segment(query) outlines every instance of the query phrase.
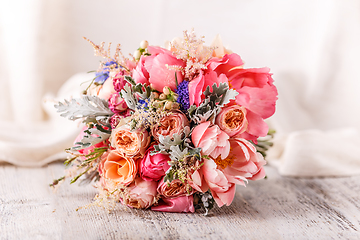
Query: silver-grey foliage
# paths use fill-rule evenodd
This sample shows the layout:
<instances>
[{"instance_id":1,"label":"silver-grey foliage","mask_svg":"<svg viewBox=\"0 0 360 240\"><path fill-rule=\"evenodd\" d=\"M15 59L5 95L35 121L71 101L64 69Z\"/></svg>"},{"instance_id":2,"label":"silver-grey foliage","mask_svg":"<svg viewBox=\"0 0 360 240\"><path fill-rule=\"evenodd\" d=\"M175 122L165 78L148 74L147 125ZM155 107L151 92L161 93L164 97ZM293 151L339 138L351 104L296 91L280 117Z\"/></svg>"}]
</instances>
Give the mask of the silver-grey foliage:
<instances>
[{"instance_id":1,"label":"silver-grey foliage","mask_svg":"<svg viewBox=\"0 0 360 240\"><path fill-rule=\"evenodd\" d=\"M64 103L59 102L53 106L57 109L57 112L61 113L60 116L65 117L73 121L78 119L85 118L84 121L88 123L88 118L92 119L96 119L98 117L111 117L114 113L109 109L107 101L96 96L91 96L85 95L80 98L72 99L69 101L64 99Z\"/></svg>"}]
</instances>

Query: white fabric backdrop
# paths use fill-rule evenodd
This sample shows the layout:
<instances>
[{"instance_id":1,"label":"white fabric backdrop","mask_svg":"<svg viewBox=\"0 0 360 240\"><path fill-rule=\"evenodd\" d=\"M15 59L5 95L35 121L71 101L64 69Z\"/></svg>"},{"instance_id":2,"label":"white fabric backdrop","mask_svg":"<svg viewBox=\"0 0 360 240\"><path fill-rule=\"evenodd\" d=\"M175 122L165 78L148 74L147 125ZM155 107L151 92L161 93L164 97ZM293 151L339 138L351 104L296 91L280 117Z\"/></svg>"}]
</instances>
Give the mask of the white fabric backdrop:
<instances>
[{"instance_id":1,"label":"white fabric backdrop","mask_svg":"<svg viewBox=\"0 0 360 240\"><path fill-rule=\"evenodd\" d=\"M59 92L61 85L75 73L97 69L99 59L93 56L93 49L81 36L85 36L97 43L102 41L122 44L123 53L131 53L137 48L140 41L146 38L152 45L163 45L164 41L182 35L182 31L194 28L199 35L204 35L208 43L219 33L225 45L243 58L246 67L271 67L279 93L277 112L268 122L277 130L276 143L269 157L283 175L300 176L335 176L360 174L360 126L360 93L360 74L358 70L360 51L360 2L356 0L274 0L270 1L248 0L197 1L185 0L128 1L108 0L104 1L86 0L37 0L33 1L17 0L13 1L3 1L0 10L0 108L1 129L0 134L0 160L20 165L38 166L61 157L62 150L71 144L78 130L76 124L58 117L51 106L51 102L43 103L44 95L48 99L56 95L60 99L74 95L81 90L78 84L91 78L87 75L77 75Z\"/></svg>"}]
</instances>

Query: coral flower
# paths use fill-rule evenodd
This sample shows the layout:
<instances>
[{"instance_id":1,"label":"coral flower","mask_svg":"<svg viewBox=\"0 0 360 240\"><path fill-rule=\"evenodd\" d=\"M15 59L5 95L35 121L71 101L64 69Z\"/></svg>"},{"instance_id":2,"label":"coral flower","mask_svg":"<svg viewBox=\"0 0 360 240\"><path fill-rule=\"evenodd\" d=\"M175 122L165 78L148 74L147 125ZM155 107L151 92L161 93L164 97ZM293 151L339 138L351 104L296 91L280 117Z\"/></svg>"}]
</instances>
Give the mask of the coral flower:
<instances>
[{"instance_id":1,"label":"coral flower","mask_svg":"<svg viewBox=\"0 0 360 240\"><path fill-rule=\"evenodd\" d=\"M266 136L268 131L268 126L263 120L273 115L275 111L275 106L277 98L277 90L273 83L272 75L269 68L254 68L252 69L234 69L230 71L231 75L229 78L230 85L239 93L236 97L235 102L239 105L245 107L247 110L248 127L245 133L242 134L241 137L255 141L260 136Z\"/></svg>"},{"instance_id":2,"label":"coral flower","mask_svg":"<svg viewBox=\"0 0 360 240\"><path fill-rule=\"evenodd\" d=\"M157 182L149 181L144 181L144 180L140 178L136 178L134 182L127 188L128 193L121 199L123 203L133 208L141 209L145 209L148 208L156 202L156 198L157 192L156 190L157 186Z\"/></svg>"},{"instance_id":3,"label":"coral flower","mask_svg":"<svg viewBox=\"0 0 360 240\"><path fill-rule=\"evenodd\" d=\"M128 185L134 180L137 173L137 168L135 163L133 159L125 157L117 152L115 149L104 154L103 155L100 163L99 170L100 175L107 180L120 184L124 185Z\"/></svg>"},{"instance_id":4,"label":"coral flower","mask_svg":"<svg viewBox=\"0 0 360 240\"><path fill-rule=\"evenodd\" d=\"M159 123L154 126L153 127L151 131L154 138L158 141L160 135L165 136L173 136L174 133L180 134L182 133L185 126L189 126L189 122L187 118L182 112L178 111L176 111L171 114L166 116L161 119Z\"/></svg>"},{"instance_id":5,"label":"coral flower","mask_svg":"<svg viewBox=\"0 0 360 240\"><path fill-rule=\"evenodd\" d=\"M181 67L185 67L185 62L176 58L171 52L166 49L160 47L148 46L148 51L152 56L142 56L137 66L134 71L134 78L136 82L143 83L150 83L153 89L160 91L166 86L170 87L174 91L176 88L176 77L179 84L182 82L183 78L181 71L178 71L172 68L172 66Z\"/></svg>"},{"instance_id":6,"label":"coral flower","mask_svg":"<svg viewBox=\"0 0 360 240\"><path fill-rule=\"evenodd\" d=\"M229 136L224 132L216 125L210 126L211 122L208 121L200 124L194 128L191 137L193 143L195 147L201 148L203 154L208 155L214 158L221 156L221 158L225 158L228 156L230 149Z\"/></svg>"},{"instance_id":7,"label":"coral flower","mask_svg":"<svg viewBox=\"0 0 360 240\"><path fill-rule=\"evenodd\" d=\"M224 172L217 168L217 164L212 160L204 159L204 164L202 167L203 175L204 173L204 178L209 187L211 191L215 201L219 207L223 206L224 204L228 206L230 205L234 197L235 193L235 189L236 185L228 180Z\"/></svg>"},{"instance_id":8,"label":"coral flower","mask_svg":"<svg viewBox=\"0 0 360 240\"><path fill-rule=\"evenodd\" d=\"M131 131L131 128L127 124L121 125L121 122L118 127L114 129L111 134L111 145L120 153L126 156L131 157L142 157L145 153L146 149L150 142L150 136L146 130L138 129ZM125 120L121 120L122 122L127 121Z\"/></svg>"},{"instance_id":9,"label":"coral flower","mask_svg":"<svg viewBox=\"0 0 360 240\"><path fill-rule=\"evenodd\" d=\"M228 159L224 160L218 160L217 164L223 168L224 174L228 177L229 181L237 184L244 185L244 180L256 180L261 179L265 177L265 171L263 167L266 163L266 162L261 154L257 152L255 147L248 141L244 139L240 138L233 138L235 139L230 139L231 149Z\"/></svg>"},{"instance_id":10,"label":"coral flower","mask_svg":"<svg viewBox=\"0 0 360 240\"><path fill-rule=\"evenodd\" d=\"M246 109L237 105L231 105L233 106L224 107L221 111L216 118L216 123L220 128L222 130L226 133L231 137L235 135L243 133L246 129L248 124L246 117Z\"/></svg>"}]
</instances>

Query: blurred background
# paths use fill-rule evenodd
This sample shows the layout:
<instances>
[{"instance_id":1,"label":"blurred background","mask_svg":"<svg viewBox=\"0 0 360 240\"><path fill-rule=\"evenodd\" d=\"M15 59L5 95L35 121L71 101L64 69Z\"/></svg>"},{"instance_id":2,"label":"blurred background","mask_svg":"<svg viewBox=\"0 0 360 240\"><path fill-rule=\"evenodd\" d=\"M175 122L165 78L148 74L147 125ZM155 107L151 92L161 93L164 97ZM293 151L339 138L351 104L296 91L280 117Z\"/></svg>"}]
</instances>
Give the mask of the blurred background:
<instances>
[{"instance_id":1,"label":"blurred background","mask_svg":"<svg viewBox=\"0 0 360 240\"><path fill-rule=\"evenodd\" d=\"M84 36L96 43L104 42L121 43L124 56L134 52L142 40L148 40L150 44L163 46L165 41L182 36L183 31L194 28L197 34L204 36L208 46L217 34L221 35L224 46L241 56L245 63L245 68L270 66L279 94L276 113L268 122L277 131L274 150L269 155L282 174L294 176L320 176L360 174L359 126L360 120L360 73L360 0L272 0L268 1L252 0L193 1L187 0L161 0L145 1L105 0L101 1L89 0L28 0L1 1L0 16L0 122L3 129L0 133L0 160L20 165L38 166L61 157L60 151L72 143L76 125L60 120L48 102L44 104L44 100L69 96L80 89L69 84L61 88L70 77L77 82L91 80L91 75L73 75L97 69L100 58L95 56L90 44L83 40Z\"/></svg>"}]
</instances>

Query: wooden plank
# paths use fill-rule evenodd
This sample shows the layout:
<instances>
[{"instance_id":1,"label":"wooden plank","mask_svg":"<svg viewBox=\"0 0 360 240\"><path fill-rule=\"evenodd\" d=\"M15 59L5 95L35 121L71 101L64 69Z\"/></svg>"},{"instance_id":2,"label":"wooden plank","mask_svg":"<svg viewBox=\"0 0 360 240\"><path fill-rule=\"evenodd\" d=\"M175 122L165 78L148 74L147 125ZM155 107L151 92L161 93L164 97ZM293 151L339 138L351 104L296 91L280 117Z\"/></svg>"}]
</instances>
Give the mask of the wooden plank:
<instances>
[{"instance_id":1,"label":"wooden plank","mask_svg":"<svg viewBox=\"0 0 360 240\"><path fill-rule=\"evenodd\" d=\"M360 176L341 178L297 178L281 177L273 167L267 167L268 179L249 183L246 188L238 186L235 198L231 206L214 209L211 215L206 217L199 213L190 214L152 212L148 210L138 210L126 208L119 204L113 213L108 214L104 209L98 207L76 210L79 206L84 206L91 202L96 192L92 186L81 187L76 184L69 186L65 183L56 193L52 192L48 185L53 179L63 174L63 165L59 163L55 163L43 168L21 168L5 164L0 166L0 239L183 239L340 239L360 239Z\"/></svg>"}]
</instances>

